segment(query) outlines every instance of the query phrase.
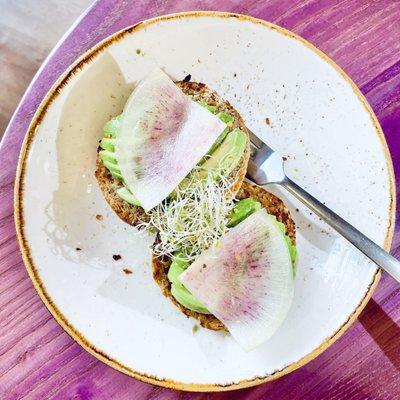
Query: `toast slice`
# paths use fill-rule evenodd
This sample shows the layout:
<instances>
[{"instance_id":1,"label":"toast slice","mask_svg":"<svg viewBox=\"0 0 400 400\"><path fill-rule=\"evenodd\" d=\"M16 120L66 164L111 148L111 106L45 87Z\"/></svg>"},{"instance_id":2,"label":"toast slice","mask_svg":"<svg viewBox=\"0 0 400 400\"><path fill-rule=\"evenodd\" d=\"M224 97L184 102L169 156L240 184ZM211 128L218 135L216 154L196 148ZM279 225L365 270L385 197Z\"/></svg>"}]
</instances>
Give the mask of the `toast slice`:
<instances>
[{"instance_id":1,"label":"toast slice","mask_svg":"<svg viewBox=\"0 0 400 400\"><path fill-rule=\"evenodd\" d=\"M256 186L244 181L236 197L239 200L250 197L261 203L268 213L276 216L277 220L285 224L286 228L286 233L290 238L293 244L296 245L296 233L295 224L288 210L282 200L260 187ZM190 310L178 302L171 293L171 285L167 276L171 261L169 258L160 258L153 255L152 262L153 277L161 289L163 294L171 300L187 317L191 317L197 319L202 327L214 330L228 331L223 323L214 316L210 314L203 314Z\"/></svg>"},{"instance_id":2,"label":"toast slice","mask_svg":"<svg viewBox=\"0 0 400 400\"><path fill-rule=\"evenodd\" d=\"M142 222L147 222L149 218L145 211L139 206L135 206L128 203L118 196L116 190L123 185L120 180L114 179L99 157L97 155L95 175L98 181L101 190L107 202L120 218L127 223L134 226ZM191 96L194 101L202 101L208 105L217 107L217 112L226 112L234 117L232 129L239 128L250 138L243 120L239 113L233 108L229 102L223 99L215 92L202 83L182 81L179 81L174 83L187 95ZM232 191L235 195L240 188L244 179L250 154L250 144L249 139L246 148L237 166L230 176L233 182ZM99 146L98 152L101 150Z\"/></svg>"}]
</instances>

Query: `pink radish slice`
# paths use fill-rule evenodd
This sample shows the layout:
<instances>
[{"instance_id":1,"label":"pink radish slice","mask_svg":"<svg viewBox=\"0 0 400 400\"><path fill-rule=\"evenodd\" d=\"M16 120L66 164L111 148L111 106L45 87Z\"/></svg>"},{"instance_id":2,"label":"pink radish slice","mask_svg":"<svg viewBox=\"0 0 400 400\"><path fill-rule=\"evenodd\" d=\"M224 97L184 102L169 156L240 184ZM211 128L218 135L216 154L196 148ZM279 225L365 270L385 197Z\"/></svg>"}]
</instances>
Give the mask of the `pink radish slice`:
<instances>
[{"instance_id":1,"label":"pink radish slice","mask_svg":"<svg viewBox=\"0 0 400 400\"><path fill-rule=\"evenodd\" d=\"M203 157L224 129L227 126L211 113L193 101L181 91L165 73L157 69L139 84L129 98L124 109L121 128L116 138L115 155L125 183L146 211L152 209L168 196Z\"/></svg>"},{"instance_id":2,"label":"pink radish slice","mask_svg":"<svg viewBox=\"0 0 400 400\"><path fill-rule=\"evenodd\" d=\"M293 298L294 284L292 273L292 265L289 252L283 236L274 219L263 208L247 218L225 234L217 245L205 251L179 276L180 280L191 293L211 312L226 325L235 340L246 350L250 350L261 344L270 338L279 327L287 315Z\"/></svg>"}]
</instances>

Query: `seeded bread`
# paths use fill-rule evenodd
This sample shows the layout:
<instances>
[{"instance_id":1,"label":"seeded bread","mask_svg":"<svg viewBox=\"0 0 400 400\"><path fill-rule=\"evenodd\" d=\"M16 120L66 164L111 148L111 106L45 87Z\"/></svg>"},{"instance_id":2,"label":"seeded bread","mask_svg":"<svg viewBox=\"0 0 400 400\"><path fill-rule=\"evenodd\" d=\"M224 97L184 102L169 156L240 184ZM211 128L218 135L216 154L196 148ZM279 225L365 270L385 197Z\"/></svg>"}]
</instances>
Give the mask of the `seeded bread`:
<instances>
[{"instance_id":1,"label":"seeded bread","mask_svg":"<svg viewBox=\"0 0 400 400\"><path fill-rule=\"evenodd\" d=\"M107 202L120 218L127 223L134 226L142 222L146 222L148 217L144 210L140 207L131 205L119 197L115 190L123 184L118 179L114 179L104 165L99 156L97 156L95 174L101 190ZM208 88L205 84L194 82L179 81L174 83L186 94L190 96L196 101L202 101L207 104L217 107L217 112L223 111L233 116L234 118L232 129L239 127L247 136L249 136L243 120L237 111L232 107L228 101L224 100L214 91ZM234 183L232 189L233 193L237 193L240 188L245 176L250 153L250 147L249 140L245 151L238 165L230 176ZM98 151L102 150L98 147Z\"/></svg>"},{"instance_id":2,"label":"seeded bread","mask_svg":"<svg viewBox=\"0 0 400 400\"><path fill-rule=\"evenodd\" d=\"M242 199L250 197L260 202L269 214L275 215L278 221L283 222L286 227L286 233L290 238L293 244L296 245L296 233L295 224L288 210L282 200L262 188L244 181L236 197ZM209 314L203 314L190 310L178 302L171 294L171 285L167 276L171 261L169 258L160 258L153 255L152 263L153 277L162 290L163 294L171 300L187 317L191 317L198 320L200 324L205 328L218 331L219 330L225 331L227 330L223 323L214 316Z\"/></svg>"}]
</instances>

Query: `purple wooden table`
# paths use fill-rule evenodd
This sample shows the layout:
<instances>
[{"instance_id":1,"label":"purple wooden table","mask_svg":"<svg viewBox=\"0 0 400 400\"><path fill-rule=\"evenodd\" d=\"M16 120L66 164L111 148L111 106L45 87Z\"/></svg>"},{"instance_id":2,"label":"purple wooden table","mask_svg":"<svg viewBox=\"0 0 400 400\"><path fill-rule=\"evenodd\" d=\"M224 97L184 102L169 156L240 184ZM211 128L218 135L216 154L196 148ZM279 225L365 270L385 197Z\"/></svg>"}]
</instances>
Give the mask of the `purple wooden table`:
<instances>
[{"instance_id":1,"label":"purple wooden table","mask_svg":"<svg viewBox=\"0 0 400 400\"><path fill-rule=\"evenodd\" d=\"M101 363L87 353L68 336L50 315L36 293L22 263L15 234L13 218L13 186L18 155L25 132L36 108L56 78L81 54L103 38L120 29L146 18L168 13L198 9L228 11L247 14L274 22L303 36L330 56L350 75L366 96L382 125L394 162L396 177L400 183L400 4L397 0L239 0L205 1L187 0L176 2L161 0L98 0L86 13L51 54L27 91L10 123L0 148L0 399L184 399L319 399L400 399L400 309L400 288L392 279L384 274L376 292L357 322L328 350L306 366L276 381L254 388L223 394L204 394L182 393L145 384L128 377ZM397 225L391 252L400 257L400 225Z\"/></svg>"}]
</instances>

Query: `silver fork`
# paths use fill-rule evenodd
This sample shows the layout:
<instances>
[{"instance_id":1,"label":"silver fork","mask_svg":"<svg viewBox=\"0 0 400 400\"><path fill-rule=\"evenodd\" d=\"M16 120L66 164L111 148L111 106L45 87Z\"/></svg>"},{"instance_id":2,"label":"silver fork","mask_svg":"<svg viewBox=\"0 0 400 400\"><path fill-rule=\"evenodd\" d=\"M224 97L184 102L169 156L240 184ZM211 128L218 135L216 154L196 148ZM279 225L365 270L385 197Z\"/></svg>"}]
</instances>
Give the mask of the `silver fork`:
<instances>
[{"instance_id":1,"label":"silver fork","mask_svg":"<svg viewBox=\"0 0 400 400\"><path fill-rule=\"evenodd\" d=\"M400 262L331 210L286 176L284 169L284 159L249 130L251 143L251 154L247 172L247 177L256 184L261 186L271 184L277 184L282 186L286 189L303 203L318 216L327 223L369 258L380 267L390 274L395 279L400 283Z\"/></svg>"}]
</instances>

